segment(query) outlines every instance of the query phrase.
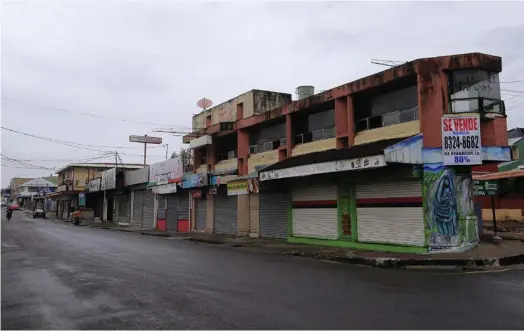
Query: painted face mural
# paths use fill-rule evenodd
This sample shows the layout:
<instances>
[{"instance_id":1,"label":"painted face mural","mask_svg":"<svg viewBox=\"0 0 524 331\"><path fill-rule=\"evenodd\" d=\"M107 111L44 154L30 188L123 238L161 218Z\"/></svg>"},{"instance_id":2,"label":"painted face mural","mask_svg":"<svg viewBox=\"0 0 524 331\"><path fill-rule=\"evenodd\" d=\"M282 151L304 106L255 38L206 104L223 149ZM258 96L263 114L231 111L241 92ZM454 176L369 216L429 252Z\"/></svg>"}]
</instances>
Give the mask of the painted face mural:
<instances>
[{"instance_id":1,"label":"painted face mural","mask_svg":"<svg viewBox=\"0 0 524 331\"><path fill-rule=\"evenodd\" d=\"M457 204L453 179L453 174L448 171L444 171L438 182L436 191L433 198L432 212L435 224L436 222L437 229L440 234L449 236L457 234L458 222Z\"/></svg>"}]
</instances>

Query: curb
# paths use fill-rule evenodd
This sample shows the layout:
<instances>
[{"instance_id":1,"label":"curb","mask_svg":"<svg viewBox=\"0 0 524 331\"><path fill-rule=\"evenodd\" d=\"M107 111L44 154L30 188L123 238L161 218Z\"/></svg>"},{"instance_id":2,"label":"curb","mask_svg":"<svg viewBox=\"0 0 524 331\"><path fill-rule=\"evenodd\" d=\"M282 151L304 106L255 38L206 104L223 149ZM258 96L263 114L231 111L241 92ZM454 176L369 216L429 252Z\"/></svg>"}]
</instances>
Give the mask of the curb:
<instances>
[{"instance_id":1,"label":"curb","mask_svg":"<svg viewBox=\"0 0 524 331\"><path fill-rule=\"evenodd\" d=\"M201 243L217 245L222 245L226 243L221 241L215 240L211 240L207 239L199 238L186 237L185 240L187 241Z\"/></svg>"},{"instance_id":2,"label":"curb","mask_svg":"<svg viewBox=\"0 0 524 331\"><path fill-rule=\"evenodd\" d=\"M158 237L172 237L172 235L171 234L158 232L159 233L151 232L139 232L140 235L144 235ZM127 231L130 232L132 231Z\"/></svg>"}]
</instances>

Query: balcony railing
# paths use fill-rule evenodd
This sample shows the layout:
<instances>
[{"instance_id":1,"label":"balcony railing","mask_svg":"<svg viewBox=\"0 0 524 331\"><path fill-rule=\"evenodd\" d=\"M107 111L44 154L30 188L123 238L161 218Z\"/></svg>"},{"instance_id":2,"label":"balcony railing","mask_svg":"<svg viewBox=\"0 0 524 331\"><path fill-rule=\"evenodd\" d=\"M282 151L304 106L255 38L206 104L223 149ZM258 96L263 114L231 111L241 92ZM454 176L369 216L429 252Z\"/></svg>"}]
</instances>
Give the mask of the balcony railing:
<instances>
[{"instance_id":1,"label":"balcony railing","mask_svg":"<svg viewBox=\"0 0 524 331\"><path fill-rule=\"evenodd\" d=\"M320 129L315 131L299 134L294 137L294 143L297 144L302 144L317 141L326 139L335 138L336 136L336 132L335 127L331 128L325 129Z\"/></svg>"},{"instance_id":2,"label":"balcony railing","mask_svg":"<svg viewBox=\"0 0 524 331\"><path fill-rule=\"evenodd\" d=\"M492 114L505 115L505 106L504 101L500 100L484 98L460 98L458 99L452 99L449 104L451 113L480 113L482 117L488 114Z\"/></svg>"},{"instance_id":3,"label":"balcony railing","mask_svg":"<svg viewBox=\"0 0 524 331\"><path fill-rule=\"evenodd\" d=\"M366 118L356 121L356 132L367 130L398 124L413 121L418 119L418 107L388 113L382 115L371 117Z\"/></svg>"},{"instance_id":4,"label":"balcony railing","mask_svg":"<svg viewBox=\"0 0 524 331\"><path fill-rule=\"evenodd\" d=\"M249 148L249 154L252 154L261 153L273 150L286 146L287 142L287 138L282 138L275 140L271 141L261 144L255 145L251 145Z\"/></svg>"},{"instance_id":5,"label":"balcony railing","mask_svg":"<svg viewBox=\"0 0 524 331\"><path fill-rule=\"evenodd\" d=\"M236 150L232 150L227 152L221 153L219 155L219 161L229 160L232 159L237 158L237 152Z\"/></svg>"}]
</instances>

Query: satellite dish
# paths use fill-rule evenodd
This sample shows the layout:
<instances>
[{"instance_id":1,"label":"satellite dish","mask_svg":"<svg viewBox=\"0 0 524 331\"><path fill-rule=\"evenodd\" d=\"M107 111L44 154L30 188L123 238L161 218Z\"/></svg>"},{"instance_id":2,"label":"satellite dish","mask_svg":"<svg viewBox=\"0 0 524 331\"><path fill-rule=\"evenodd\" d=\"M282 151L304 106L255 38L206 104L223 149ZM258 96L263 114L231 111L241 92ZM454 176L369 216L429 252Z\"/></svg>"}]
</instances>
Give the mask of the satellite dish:
<instances>
[{"instance_id":1,"label":"satellite dish","mask_svg":"<svg viewBox=\"0 0 524 331\"><path fill-rule=\"evenodd\" d=\"M203 109L206 109L212 106L213 104L213 102L209 99L203 98L197 102L197 106Z\"/></svg>"}]
</instances>

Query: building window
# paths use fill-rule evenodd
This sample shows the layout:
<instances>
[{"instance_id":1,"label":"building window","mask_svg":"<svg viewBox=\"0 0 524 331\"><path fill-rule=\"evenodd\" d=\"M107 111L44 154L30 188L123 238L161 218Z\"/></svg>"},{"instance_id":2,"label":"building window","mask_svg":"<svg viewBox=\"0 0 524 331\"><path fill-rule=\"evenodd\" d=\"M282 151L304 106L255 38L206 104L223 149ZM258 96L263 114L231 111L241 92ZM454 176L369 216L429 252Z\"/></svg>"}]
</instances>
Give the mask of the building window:
<instances>
[{"instance_id":1,"label":"building window","mask_svg":"<svg viewBox=\"0 0 524 331\"><path fill-rule=\"evenodd\" d=\"M451 77L449 85L449 109L451 113L470 113L472 112L484 114L496 114L505 115L504 103L501 97L499 75L496 73L492 73L485 70L471 69L456 70L451 73Z\"/></svg>"}]
</instances>

